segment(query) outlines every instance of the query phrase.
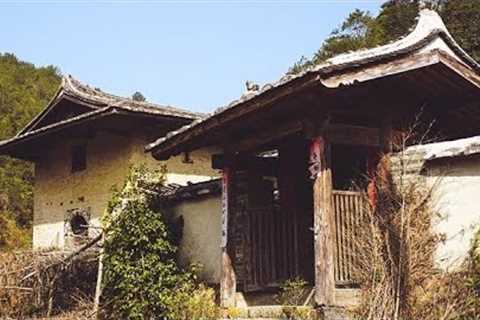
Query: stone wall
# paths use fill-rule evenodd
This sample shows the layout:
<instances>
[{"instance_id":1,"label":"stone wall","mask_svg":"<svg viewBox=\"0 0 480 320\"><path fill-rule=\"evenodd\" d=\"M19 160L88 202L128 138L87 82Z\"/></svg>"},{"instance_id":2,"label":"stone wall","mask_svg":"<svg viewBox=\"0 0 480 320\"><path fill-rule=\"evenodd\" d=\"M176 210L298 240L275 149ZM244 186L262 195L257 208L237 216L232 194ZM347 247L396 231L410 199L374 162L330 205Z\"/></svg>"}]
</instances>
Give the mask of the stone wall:
<instances>
[{"instance_id":1,"label":"stone wall","mask_svg":"<svg viewBox=\"0 0 480 320\"><path fill-rule=\"evenodd\" d=\"M88 219L91 225L99 226L101 217L104 213L111 196L113 186L121 187L124 179L132 165L146 164L149 168L159 168L163 165L167 166L167 182L183 184L206 180L217 176L217 172L211 168L210 155L211 150L200 150L191 154L192 163L184 163L181 156L174 157L165 162L159 162L152 158L149 153L145 153L143 148L146 144L147 139L139 135L135 137L116 135L105 132L97 132L94 137L87 141L75 140L59 140L44 152L43 158L36 163L35 170L33 245L36 248L57 247L62 248L67 244L65 231L69 228L65 221L72 213L80 213ZM79 143L87 143L87 166L86 170L71 173L71 147ZM94 228L88 232L95 233Z\"/></svg>"}]
</instances>

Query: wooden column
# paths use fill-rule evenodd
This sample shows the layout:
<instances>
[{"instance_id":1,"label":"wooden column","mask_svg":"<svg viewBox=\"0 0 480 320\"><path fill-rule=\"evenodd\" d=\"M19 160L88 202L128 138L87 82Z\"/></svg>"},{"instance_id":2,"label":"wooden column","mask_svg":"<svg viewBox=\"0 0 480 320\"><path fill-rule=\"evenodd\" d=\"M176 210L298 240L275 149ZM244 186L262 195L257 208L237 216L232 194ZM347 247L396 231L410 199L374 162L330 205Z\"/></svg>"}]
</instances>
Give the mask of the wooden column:
<instances>
[{"instance_id":1,"label":"wooden column","mask_svg":"<svg viewBox=\"0 0 480 320\"><path fill-rule=\"evenodd\" d=\"M228 307L235 306L236 282L236 277L232 261L231 243L229 243L229 231L231 224L229 217L229 212L231 208L233 171L229 164L224 166L222 176L222 217L221 262L220 296L222 307Z\"/></svg>"},{"instance_id":2,"label":"wooden column","mask_svg":"<svg viewBox=\"0 0 480 320\"><path fill-rule=\"evenodd\" d=\"M330 306L334 305L335 286L334 271L334 229L335 223L332 205L332 180L330 152L330 145L324 136L320 135L311 139L309 169L313 183L314 233L315 269L315 301L318 306Z\"/></svg>"},{"instance_id":3,"label":"wooden column","mask_svg":"<svg viewBox=\"0 0 480 320\"><path fill-rule=\"evenodd\" d=\"M393 132L392 117L391 115L387 115L383 120L381 125L380 132L380 143L381 151L384 153L391 153L393 149Z\"/></svg>"}]
</instances>

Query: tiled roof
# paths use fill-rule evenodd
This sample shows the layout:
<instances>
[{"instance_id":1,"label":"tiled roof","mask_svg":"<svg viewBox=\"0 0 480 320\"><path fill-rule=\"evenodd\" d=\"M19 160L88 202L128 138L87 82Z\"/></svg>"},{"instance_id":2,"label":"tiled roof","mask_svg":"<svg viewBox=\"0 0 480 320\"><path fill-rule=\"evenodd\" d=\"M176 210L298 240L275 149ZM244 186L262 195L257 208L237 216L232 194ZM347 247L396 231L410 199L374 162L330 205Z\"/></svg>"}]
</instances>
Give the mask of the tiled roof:
<instances>
[{"instance_id":1,"label":"tiled roof","mask_svg":"<svg viewBox=\"0 0 480 320\"><path fill-rule=\"evenodd\" d=\"M20 142L28 139L48 132L52 130L59 129L69 125L78 123L95 118L101 117L105 115L117 113L117 109L110 107L103 107L105 108L100 108L93 111L84 113L80 115L70 118L33 130L28 131L23 134L14 137L6 140L0 141L0 148L9 144L14 143Z\"/></svg>"},{"instance_id":2,"label":"tiled roof","mask_svg":"<svg viewBox=\"0 0 480 320\"><path fill-rule=\"evenodd\" d=\"M132 99L118 96L104 92L101 90L82 83L74 78L70 75L67 75L62 78L62 82L54 97L43 111L39 114L23 129L16 136L21 136L30 130L36 124L64 97L68 97L77 101L89 107L93 110L96 110L107 107L114 107L133 112L145 113L154 115L179 118L191 120L199 119L205 117L205 114L192 112L179 108L167 105L162 105L141 101L136 101Z\"/></svg>"},{"instance_id":3,"label":"tiled roof","mask_svg":"<svg viewBox=\"0 0 480 320\"><path fill-rule=\"evenodd\" d=\"M202 114L189 111L168 105L161 105L143 101L138 101L128 98L118 96L104 92L99 89L81 83L70 75L63 78L62 85L65 94L84 100L95 105L99 104L105 106L112 106L126 109L132 111L137 111L156 114L160 114L168 116L196 119L205 116Z\"/></svg>"},{"instance_id":4,"label":"tiled roof","mask_svg":"<svg viewBox=\"0 0 480 320\"><path fill-rule=\"evenodd\" d=\"M185 201L193 200L201 198L208 196L218 196L221 192L221 183L220 179L213 179L207 181L196 183L192 183L185 186L180 185L176 184L168 184L162 187L160 191L160 197L163 202L171 205L178 202Z\"/></svg>"},{"instance_id":5,"label":"tiled roof","mask_svg":"<svg viewBox=\"0 0 480 320\"><path fill-rule=\"evenodd\" d=\"M199 119L175 131L173 131L146 146L146 151L152 151L166 142L209 121L215 121L216 116L232 108L240 107L245 103L269 92L275 88L283 86L295 80L303 78L309 75L316 74L324 76L336 72L340 72L347 69L360 67L369 64L413 52L421 53L432 52L436 50L444 51L456 58L460 60L474 70L480 73L480 64L473 59L461 48L448 31L440 16L434 11L427 9L421 10L417 19L417 23L413 31L406 36L398 40L385 45L373 48L342 54L329 59L324 63L311 67L298 74L293 75L289 74L285 75L276 82L266 84L258 90L251 90L226 106L217 109L211 117L207 118Z\"/></svg>"},{"instance_id":6,"label":"tiled roof","mask_svg":"<svg viewBox=\"0 0 480 320\"><path fill-rule=\"evenodd\" d=\"M467 138L448 141L425 144L420 146L414 146L407 148L405 152L410 154L415 153L422 154L422 156L425 161L429 161L438 159L447 158L464 157L477 154L480 154L480 136L475 136Z\"/></svg>"}]
</instances>

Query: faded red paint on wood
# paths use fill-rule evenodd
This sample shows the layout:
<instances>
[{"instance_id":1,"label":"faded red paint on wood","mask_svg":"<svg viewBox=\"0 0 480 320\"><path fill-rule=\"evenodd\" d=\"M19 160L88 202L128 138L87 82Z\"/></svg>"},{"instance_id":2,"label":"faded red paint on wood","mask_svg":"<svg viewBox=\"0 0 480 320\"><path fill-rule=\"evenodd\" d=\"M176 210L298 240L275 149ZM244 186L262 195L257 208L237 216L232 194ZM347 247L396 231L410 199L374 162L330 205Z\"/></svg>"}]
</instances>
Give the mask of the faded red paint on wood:
<instances>
[{"instance_id":1,"label":"faded red paint on wood","mask_svg":"<svg viewBox=\"0 0 480 320\"><path fill-rule=\"evenodd\" d=\"M369 179L367 187L367 193L369 204L372 208L375 208L377 203L376 178L376 173L377 167L379 160L379 155L378 151L371 150L369 154L367 161L367 175Z\"/></svg>"}]
</instances>

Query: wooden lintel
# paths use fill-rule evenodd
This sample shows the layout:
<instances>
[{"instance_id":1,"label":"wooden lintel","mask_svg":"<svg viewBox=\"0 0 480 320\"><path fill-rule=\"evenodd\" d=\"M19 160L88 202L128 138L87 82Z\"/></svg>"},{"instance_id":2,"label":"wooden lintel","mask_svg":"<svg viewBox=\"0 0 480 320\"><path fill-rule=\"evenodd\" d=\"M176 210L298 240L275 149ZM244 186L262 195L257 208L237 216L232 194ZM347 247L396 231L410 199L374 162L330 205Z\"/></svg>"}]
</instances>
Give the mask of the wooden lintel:
<instances>
[{"instance_id":1,"label":"wooden lintel","mask_svg":"<svg viewBox=\"0 0 480 320\"><path fill-rule=\"evenodd\" d=\"M344 124L330 124L327 117L322 123L317 124L310 120L304 121L304 127L305 137L309 139L324 135L328 137L329 142L333 144L350 145L372 147L379 147L381 143L380 138L380 129L378 128Z\"/></svg>"},{"instance_id":2,"label":"wooden lintel","mask_svg":"<svg viewBox=\"0 0 480 320\"><path fill-rule=\"evenodd\" d=\"M331 144L353 145L371 147L378 147L381 145L380 136L380 129L378 128L359 126L344 124L328 124L328 119L326 119L318 125L311 121L296 121L281 125L271 130L265 131L253 137L246 138L229 144L230 148L236 152L247 152L273 141L293 134L297 132L303 131L308 139L323 134L327 135ZM219 164L215 164L214 168L220 168Z\"/></svg>"},{"instance_id":3,"label":"wooden lintel","mask_svg":"<svg viewBox=\"0 0 480 320\"><path fill-rule=\"evenodd\" d=\"M315 301L318 306L330 306L334 305L335 286L334 267L334 227L335 223L334 214L332 206L332 181L331 164L330 145L323 135L311 139L310 152L310 165L309 169L313 183L314 232L315 290Z\"/></svg>"},{"instance_id":4,"label":"wooden lintel","mask_svg":"<svg viewBox=\"0 0 480 320\"><path fill-rule=\"evenodd\" d=\"M212 156L212 169L221 170L224 168L232 165L235 166L236 170L243 170L247 169L254 170L258 172L262 172L266 174L266 175L271 174L275 171L278 165L277 158L273 157L262 157L251 155L240 155L229 161L226 160L223 154L216 154Z\"/></svg>"},{"instance_id":5,"label":"wooden lintel","mask_svg":"<svg viewBox=\"0 0 480 320\"><path fill-rule=\"evenodd\" d=\"M326 127L325 132L331 144L355 145L359 146L376 147L380 146L380 129L376 128L358 126L339 124L333 124Z\"/></svg>"},{"instance_id":6,"label":"wooden lintel","mask_svg":"<svg viewBox=\"0 0 480 320\"><path fill-rule=\"evenodd\" d=\"M277 126L275 126L271 129L266 130L253 135L248 138L235 142L230 145L231 150L238 152L246 152L254 149L266 144L295 133L299 132L303 129L303 125L301 121L294 121L288 123Z\"/></svg>"}]
</instances>

